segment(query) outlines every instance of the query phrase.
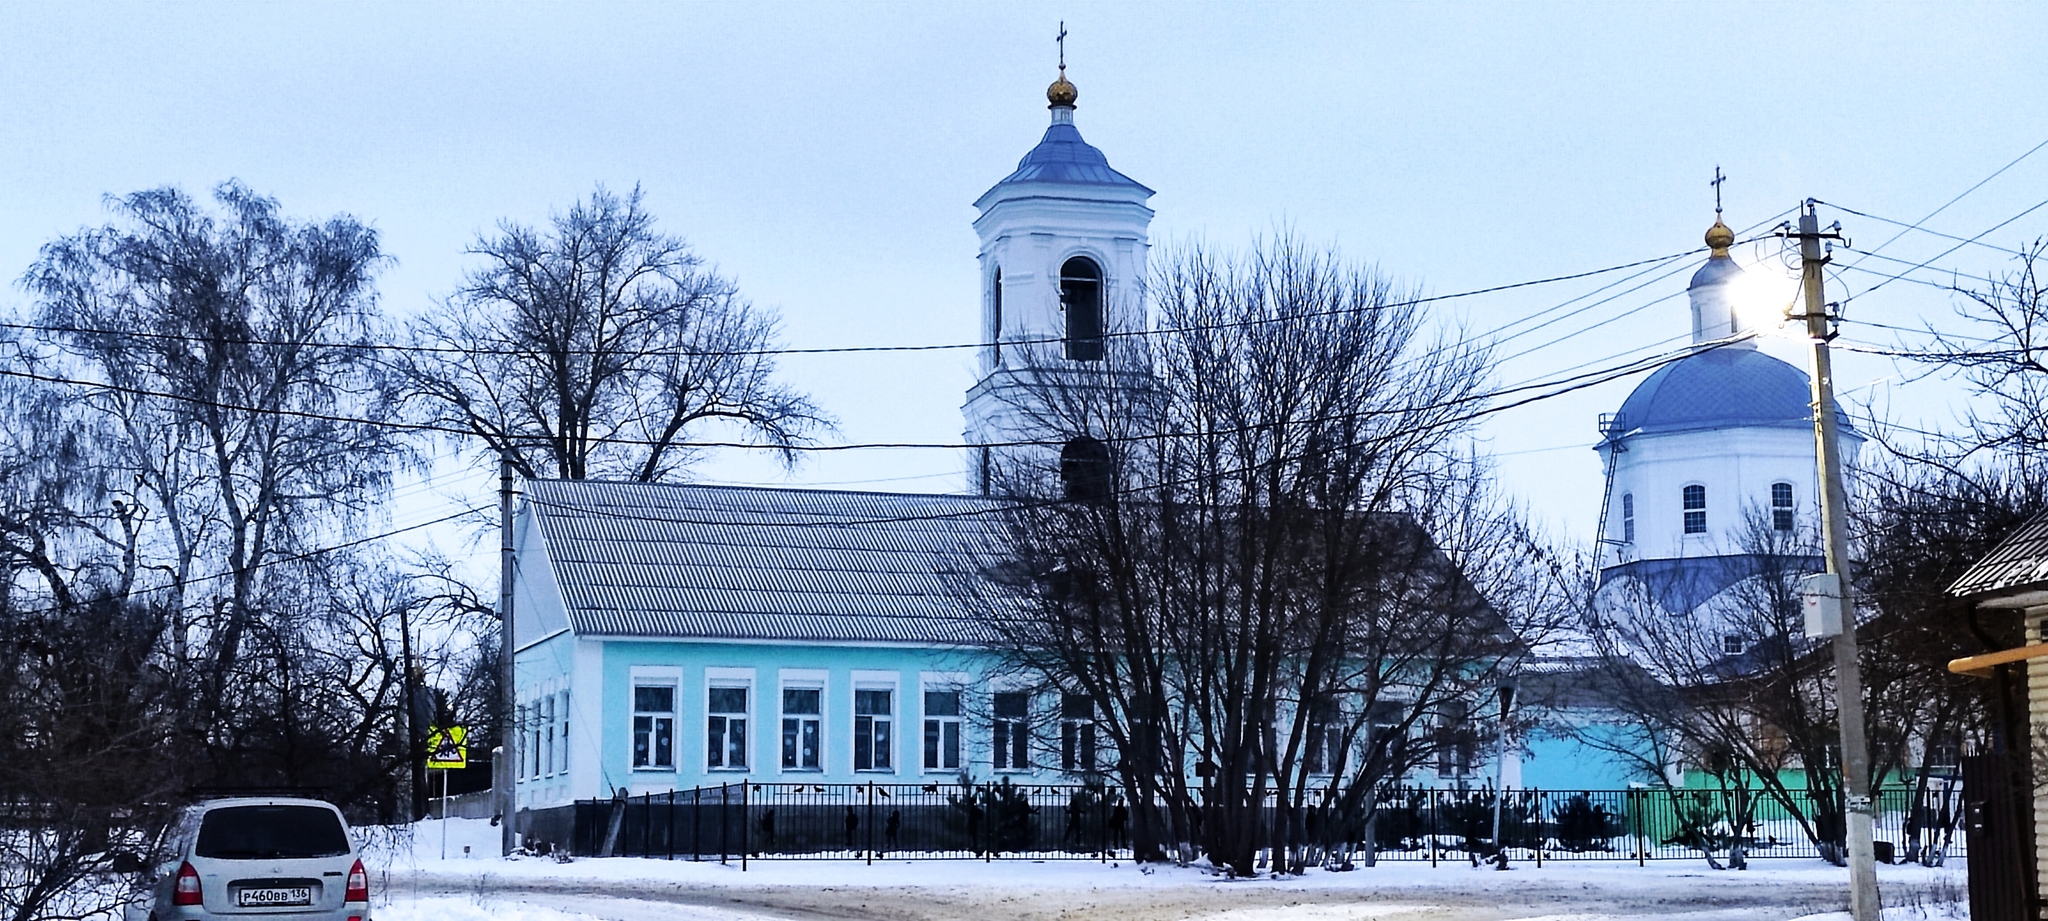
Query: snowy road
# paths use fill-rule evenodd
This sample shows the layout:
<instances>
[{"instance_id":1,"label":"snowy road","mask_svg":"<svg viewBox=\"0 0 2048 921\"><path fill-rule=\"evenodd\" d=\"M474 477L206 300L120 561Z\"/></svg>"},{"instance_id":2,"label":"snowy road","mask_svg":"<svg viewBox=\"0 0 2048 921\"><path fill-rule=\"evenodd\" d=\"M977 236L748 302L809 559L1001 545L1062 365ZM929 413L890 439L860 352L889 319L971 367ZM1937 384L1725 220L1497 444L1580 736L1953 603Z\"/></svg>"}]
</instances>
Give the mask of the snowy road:
<instances>
[{"instance_id":1,"label":"snowy road","mask_svg":"<svg viewBox=\"0 0 2048 921\"><path fill-rule=\"evenodd\" d=\"M736 864L615 858L558 863L543 859L439 858L437 828L393 845L378 875L377 921L817 921L1287 921L1781 921L1838 913L1846 904L1847 871L1812 861L1757 861L1748 872L1717 872L1693 862L1634 864L1557 863L1502 872L1467 867L1388 864L1348 873L1313 872L1299 879L1228 881L1192 869L1131 867L1085 862L886 861L870 866L855 862L756 861L743 873ZM1888 921L1954 921L1963 917L1961 868L1881 867ZM488 827L464 827L459 819L450 830L451 854L467 841L476 855L495 850Z\"/></svg>"}]
</instances>

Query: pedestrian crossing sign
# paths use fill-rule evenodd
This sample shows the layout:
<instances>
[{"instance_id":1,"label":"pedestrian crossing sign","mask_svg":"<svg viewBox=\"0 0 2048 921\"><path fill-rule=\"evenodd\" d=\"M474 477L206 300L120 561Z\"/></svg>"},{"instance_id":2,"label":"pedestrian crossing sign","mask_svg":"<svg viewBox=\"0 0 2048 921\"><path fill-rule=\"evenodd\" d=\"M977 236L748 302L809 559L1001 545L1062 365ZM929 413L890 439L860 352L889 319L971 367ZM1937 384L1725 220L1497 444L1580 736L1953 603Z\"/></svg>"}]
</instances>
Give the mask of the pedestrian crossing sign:
<instances>
[{"instance_id":1,"label":"pedestrian crossing sign","mask_svg":"<svg viewBox=\"0 0 2048 921\"><path fill-rule=\"evenodd\" d=\"M425 766L430 769L452 770L467 768L466 727L458 726L434 728L429 734L426 743L427 754Z\"/></svg>"}]
</instances>

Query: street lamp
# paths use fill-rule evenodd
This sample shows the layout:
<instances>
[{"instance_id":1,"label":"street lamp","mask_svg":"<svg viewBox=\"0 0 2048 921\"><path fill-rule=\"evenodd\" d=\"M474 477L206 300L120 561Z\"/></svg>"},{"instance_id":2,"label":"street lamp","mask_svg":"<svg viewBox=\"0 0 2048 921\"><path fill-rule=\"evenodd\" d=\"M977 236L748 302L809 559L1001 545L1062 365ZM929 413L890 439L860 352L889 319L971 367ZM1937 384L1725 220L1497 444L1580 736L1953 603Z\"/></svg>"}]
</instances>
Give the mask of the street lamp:
<instances>
[{"instance_id":1,"label":"street lamp","mask_svg":"<svg viewBox=\"0 0 2048 921\"><path fill-rule=\"evenodd\" d=\"M1495 804L1494 808L1492 838L1496 849L1495 864L1497 870L1508 870L1507 851L1502 837L1503 811L1505 796L1504 777L1508 730L1508 718L1517 683L1513 673L1505 673L1498 679L1497 686L1500 714L1497 732L1498 742L1496 764Z\"/></svg>"}]
</instances>

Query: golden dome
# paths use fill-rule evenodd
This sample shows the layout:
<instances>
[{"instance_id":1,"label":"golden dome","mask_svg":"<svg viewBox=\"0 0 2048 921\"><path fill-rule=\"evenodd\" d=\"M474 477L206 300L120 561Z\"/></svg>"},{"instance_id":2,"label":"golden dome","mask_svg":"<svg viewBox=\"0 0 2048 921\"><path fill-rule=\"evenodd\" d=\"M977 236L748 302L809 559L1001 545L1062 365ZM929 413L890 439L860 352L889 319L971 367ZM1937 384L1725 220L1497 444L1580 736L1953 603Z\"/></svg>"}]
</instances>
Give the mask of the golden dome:
<instances>
[{"instance_id":1,"label":"golden dome","mask_svg":"<svg viewBox=\"0 0 2048 921\"><path fill-rule=\"evenodd\" d=\"M1703 240L1711 249L1711 256L1727 256L1729 247L1735 242L1735 236L1732 230L1722 222L1717 214L1716 222L1707 230Z\"/></svg>"},{"instance_id":2,"label":"golden dome","mask_svg":"<svg viewBox=\"0 0 2048 921\"><path fill-rule=\"evenodd\" d=\"M1075 105L1078 94L1076 86L1067 80L1062 65L1058 79L1048 87L1047 96L1051 107L1065 106L1070 107Z\"/></svg>"}]
</instances>

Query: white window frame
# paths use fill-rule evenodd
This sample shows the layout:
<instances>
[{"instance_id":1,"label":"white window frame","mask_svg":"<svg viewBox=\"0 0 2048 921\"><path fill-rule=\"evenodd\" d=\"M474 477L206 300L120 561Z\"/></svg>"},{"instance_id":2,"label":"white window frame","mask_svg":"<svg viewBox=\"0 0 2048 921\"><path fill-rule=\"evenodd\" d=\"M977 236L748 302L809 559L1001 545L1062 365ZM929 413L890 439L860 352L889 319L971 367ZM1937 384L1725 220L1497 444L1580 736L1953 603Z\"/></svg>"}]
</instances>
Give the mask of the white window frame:
<instances>
[{"instance_id":1,"label":"white window frame","mask_svg":"<svg viewBox=\"0 0 2048 921\"><path fill-rule=\"evenodd\" d=\"M1624 544L1633 544L1635 540L1636 524L1633 492L1626 492L1621 496L1623 535L1622 539Z\"/></svg>"},{"instance_id":2,"label":"white window frame","mask_svg":"<svg viewBox=\"0 0 2048 921\"><path fill-rule=\"evenodd\" d=\"M1306 773L1312 776L1329 776L1333 774L1339 754L1350 754L1342 748L1344 730L1350 719L1340 703L1332 701L1325 704L1328 709L1320 715L1312 711L1304 724L1307 734L1302 755ZM1352 765L1347 757L1347 767Z\"/></svg>"},{"instance_id":3,"label":"white window frame","mask_svg":"<svg viewBox=\"0 0 2048 921\"><path fill-rule=\"evenodd\" d=\"M900 672L879 670L854 670L850 676L853 689L853 702L849 738L850 765L857 774L895 774L900 764L902 696L901 689L902 680ZM862 691L885 691L890 695L888 713L863 715L859 711ZM878 719L886 726L886 742L876 743L872 738L875 723ZM864 716L868 721L870 737L868 752L862 752L861 727ZM864 756L875 756L868 767L860 767Z\"/></svg>"},{"instance_id":4,"label":"white window frame","mask_svg":"<svg viewBox=\"0 0 2048 921\"><path fill-rule=\"evenodd\" d=\"M992 770L1002 773L1029 773L1035 770L1034 735L1032 728L1032 716L1036 694L1027 687L998 686L993 691L989 700L991 727L990 745ZM1024 712L1021 717L1002 716L996 711L997 698L1015 694L1023 698ZM1015 757L1015 741L1021 732L1024 757L1020 764Z\"/></svg>"},{"instance_id":5,"label":"white window frame","mask_svg":"<svg viewBox=\"0 0 2048 921\"><path fill-rule=\"evenodd\" d=\"M543 696L541 702L541 711L542 729L544 733L542 777L551 777L556 773L555 754L555 726L556 702L555 695L551 692Z\"/></svg>"},{"instance_id":6,"label":"white window frame","mask_svg":"<svg viewBox=\"0 0 2048 921\"><path fill-rule=\"evenodd\" d=\"M828 738L824 730L826 715L830 713L829 684L829 672L821 669L781 669L778 675L776 699L778 720L775 747L777 753L776 764L780 772L809 775L821 773L829 769L827 762ZM783 712L786 705L785 692L790 690L815 690L818 694L819 712L815 714L799 714L792 716ZM815 725L816 743L813 749L819 762L814 766L801 765L802 720L811 720ZM784 761L786 723L792 719L799 720L797 746L794 752L798 764L794 767Z\"/></svg>"},{"instance_id":7,"label":"white window frame","mask_svg":"<svg viewBox=\"0 0 2048 921\"><path fill-rule=\"evenodd\" d=\"M1099 728L1101 716L1095 712L1094 701L1089 695L1061 691L1057 712L1060 728L1060 751L1059 768L1062 773L1071 774L1099 773L1102 759L1102 740ZM1090 715L1085 718L1068 717L1066 703L1068 697L1087 701Z\"/></svg>"},{"instance_id":8,"label":"white window frame","mask_svg":"<svg viewBox=\"0 0 2048 921\"><path fill-rule=\"evenodd\" d=\"M917 737L918 763L925 773L957 773L969 764L967 752L969 748L963 716L968 709L970 676L963 673L922 672L919 677L918 703L921 720ZM955 694L955 714L949 717L932 715L925 712L927 702L924 695L933 692ZM925 749L926 736L935 730L940 734L936 746L931 752ZM952 734L950 753L946 734L949 728ZM946 756L951 753L953 765L946 765ZM936 765L926 755L936 755Z\"/></svg>"},{"instance_id":9,"label":"white window frame","mask_svg":"<svg viewBox=\"0 0 2048 921\"><path fill-rule=\"evenodd\" d=\"M702 761L707 772L724 773L746 773L752 770L754 764L753 751L758 742L760 721L754 716L759 704L756 668L711 666L704 670L704 731L700 736L706 744ZM746 694L746 707L739 715L744 724L741 754L745 763L734 766L726 755L730 750L730 730L720 734L721 764L711 764L712 750L709 725L714 716L730 718L730 713L714 714L711 710L711 692L715 689L740 689Z\"/></svg>"},{"instance_id":10,"label":"white window frame","mask_svg":"<svg viewBox=\"0 0 2048 921\"><path fill-rule=\"evenodd\" d=\"M1788 480L1779 480L1771 483L1770 505L1773 530L1790 532L1796 530L1798 499L1796 486ZM1780 505L1778 493L1781 486L1785 488L1785 502Z\"/></svg>"},{"instance_id":11,"label":"white window frame","mask_svg":"<svg viewBox=\"0 0 2048 921\"><path fill-rule=\"evenodd\" d=\"M560 750L557 762L558 774L565 775L569 773L569 755L571 747L569 740L570 710L570 691L565 688L559 692L558 733L558 742Z\"/></svg>"},{"instance_id":12,"label":"white window frame","mask_svg":"<svg viewBox=\"0 0 2048 921\"><path fill-rule=\"evenodd\" d=\"M1706 484L1698 482L1693 482L1681 485L1681 534L1686 537L1704 536L1710 533L1710 524L1708 516L1710 499L1710 493ZM1700 490L1700 506L1696 510L1687 505L1687 491L1696 487ZM1696 513L1700 516L1700 529L1696 531L1690 527L1690 516Z\"/></svg>"},{"instance_id":13,"label":"white window frame","mask_svg":"<svg viewBox=\"0 0 2048 921\"><path fill-rule=\"evenodd\" d=\"M628 730L625 741L628 766L635 773L676 773L680 766L677 756L677 726L681 701L681 669L673 666L634 666L629 669L626 708L628 719ZM635 749L639 732L638 721L641 712L637 707L638 688L667 687L671 693L671 708L668 714L668 739L667 764L663 764L655 740L658 736L659 722L650 723L649 760L645 766L635 763Z\"/></svg>"}]
</instances>

